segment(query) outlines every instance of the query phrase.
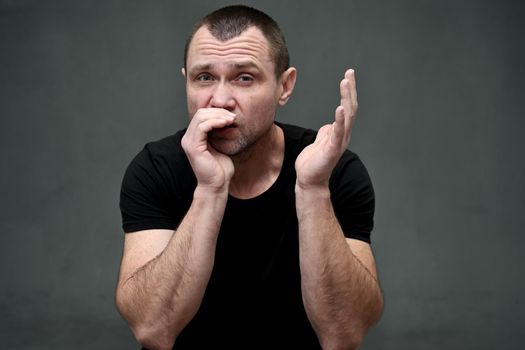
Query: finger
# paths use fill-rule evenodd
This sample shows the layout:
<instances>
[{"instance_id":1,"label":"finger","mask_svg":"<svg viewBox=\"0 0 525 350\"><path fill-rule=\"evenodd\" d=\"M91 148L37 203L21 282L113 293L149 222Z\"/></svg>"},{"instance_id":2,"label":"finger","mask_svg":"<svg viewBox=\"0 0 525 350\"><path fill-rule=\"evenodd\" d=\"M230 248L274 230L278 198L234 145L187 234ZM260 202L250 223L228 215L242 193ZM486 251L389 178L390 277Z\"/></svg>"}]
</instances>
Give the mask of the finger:
<instances>
[{"instance_id":1,"label":"finger","mask_svg":"<svg viewBox=\"0 0 525 350\"><path fill-rule=\"evenodd\" d=\"M339 147L343 144L345 136L345 111L343 106L337 106L335 113L335 120L332 126L331 140L330 141L333 146Z\"/></svg>"},{"instance_id":2,"label":"finger","mask_svg":"<svg viewBox=\"0 0 525 350\"><path fill-rule=\"evenodd\" d=\"M352 106L353 114L356 115L358 106L357 99L356 81L355 76L355 70L351 69L348 69L345 73L345 79L349 80L350 88L350 98Z\"/></svg>"},{"instance_id":3,"label":"finger","mask_svg":"<svg viewBox=\"0 0 525 350\"><path fill-rule=\"evenodd\" d=\"M331 124L327 124L323 126L318 130L314 143L320 144L326 142L326 140L330 138L328 138L330 130L332 126Z\"/></svg>"},{"instance_id":4,"label":"finger","mask_svg":"<svg viewBox=\"0 0 525 350\"><path fill-rule=\"evenodd\" d=\"M345 79L341 82L342 96L342 105L347 109L345 115L346 119L345 124L347 132L350 133L356 118L357 114L358 105L357 104L357 97L355 77L355 70L350 69L345 72Z\"/></svg>"},{"instance_id":5,"label":"finger","mask_svg":"<svg viewBox=\"0 0 525 350\"><path fill-rule=\"evenodd\" d=\"M200 108L194 115L190 122L197 123L197 124L204 120L214 118L222 118L233 117L237 116L233 113L225 109L215 108Z\"/></svg>"},{"instance_id":6,"label":"finger","mask_svg":"<svg viewBox=\"0 0 525 350\"><path fill-rule=\"evenodd\" d=\"M348 115L352 110L351 96L350 89L350 84L349 79L345 78L341 81L340 86L340 91L341 99L340 104L345 110L345 115Z\"/></svg>"},{"instance_id":7,"label":"finger","mask_svg":"<svg viewBox=\"0 0 525 350\"><path fill-rule=\"evenodd\" d=\"M233 123L235 119L235 114L223 109L208 108L204 108L198 110L194 115L190 121L188 128L187 133L192 134L196 131L205 129L208 131L212 129L209 129L210 123L204 125L204 129L201 124L209 120L215 120L215 122L221 120L225 121L229 123ZM225 124L221 126L229 125Z\"/></svg>"},{"instance_id":8,"label":"finger","mask_svg":"<svg viewBox=\"0 0 525 350\"><path fill-rule=\"evenodd\" d=\"M235 113L228 111L227 109L210 107L211 108L206 108L206 110L214 114L230 116L235 116Z\"/></svg>"},{"instance_id":9,"label":"finger","mask_svg":"<svg viewBox=\"0 0 525 350\"><path fill-rule=\"evenodd\" d=\"M344 115L344 130L347 135L349 135L351 131L353 111L352 106L350 90L350 82L346 78L341 81L340 86L341 99L341 103L340 107L342 107L344 112L343 117Z\"/></svg>"},{"instance_id":10,"label":"finger","mask_svg":"<svg viewBox=\"0 0 525 350\"><path fill-rule=\"evenodd\" d=\"M232 119L230 121L226 117L220 118L209 119L199 122L192 120L192 122L188 128L184 137L186 140L186 142L193 143L201 143L206 141L208 137L207 135L212 129L224 127L229 124L233 123L233 117L228 117Z\"/></svg>"},{"instance_id":11,"label":"finger","mask_svg":"<svg viewBox=\"0 0 525 350\"><path fill-rule=\"evenodd\" d=\"M221 128L226 127L224 126L231 125L234 121L234 117L228 116L225 117L209 119L208 119L198 124L197 128L199 132L203 133L207 133L211 131L212 129Z\"/></svg>"}]
</instances>

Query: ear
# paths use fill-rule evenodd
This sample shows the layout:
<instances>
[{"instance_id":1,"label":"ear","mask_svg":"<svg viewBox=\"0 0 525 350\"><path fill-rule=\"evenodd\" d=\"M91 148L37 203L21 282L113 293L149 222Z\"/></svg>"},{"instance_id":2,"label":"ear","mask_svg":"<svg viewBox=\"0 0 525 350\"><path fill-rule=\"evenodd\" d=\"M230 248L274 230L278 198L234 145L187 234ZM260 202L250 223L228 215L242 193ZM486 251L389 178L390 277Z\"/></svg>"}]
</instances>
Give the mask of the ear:
<instances>
[{"instance_id":1,"label":"ear","mask_svg":"<svg viewBox=\"0 0 525 350\"><path fill-rule=\"evenodd\" d=\"M279 81L280 85L281 91L278 102L280 106L284 106L290 98L293 91L295 85L297 72L294 67L290 67L285 71L283 72Z\"/></svg>"},{"instance_id":2,"label":"ear","mask_svg":"<svg viewBox=\"0 0 525 350\"><path fill-rule=\"evenodd\" d=\"M186 78L186 71L184 67L182 69L181 67L181 72L184 78Z\"/></svg>"}]
</instances>

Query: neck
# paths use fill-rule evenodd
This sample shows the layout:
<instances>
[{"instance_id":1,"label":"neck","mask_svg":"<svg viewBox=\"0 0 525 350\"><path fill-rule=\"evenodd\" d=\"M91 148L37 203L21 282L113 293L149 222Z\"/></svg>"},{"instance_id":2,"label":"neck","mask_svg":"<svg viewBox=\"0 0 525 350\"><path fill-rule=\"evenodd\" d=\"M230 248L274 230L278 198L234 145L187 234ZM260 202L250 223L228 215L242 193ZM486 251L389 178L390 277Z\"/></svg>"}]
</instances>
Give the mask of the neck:
<instances>
[{"instance_id":1,"label":"neck","mask_svg":"<svg viewBox=\"0 0 525 350\"><path fill-rule=\"evenodd\" d=\"M256 143L242 154L232 157L235 168L235 173L231 180L229 190L230 194L236 198L247 199L255 197L261 194L270 188L276 180L281 170L284 159L284 135L281 128L274 124L271 129Z\"/></svg>"}]
</instances>

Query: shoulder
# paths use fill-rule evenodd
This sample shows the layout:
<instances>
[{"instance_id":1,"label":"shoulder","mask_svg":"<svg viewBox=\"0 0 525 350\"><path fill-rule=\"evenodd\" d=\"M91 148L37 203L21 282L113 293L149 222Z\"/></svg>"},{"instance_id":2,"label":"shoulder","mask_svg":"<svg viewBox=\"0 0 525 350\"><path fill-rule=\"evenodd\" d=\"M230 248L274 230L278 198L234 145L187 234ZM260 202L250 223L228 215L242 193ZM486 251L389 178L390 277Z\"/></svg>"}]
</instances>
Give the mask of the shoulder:
<instances>
[{"instance_id":1,"label":"shoulder","mask_svg":"<svg viewBox=\"0 0 525 350\"><path fill-rule=\"evenodd\" d=\"M346 149L332 172L329 183L332 201L335 213L346 237L357 239L370 243L370 234L373 228L373 219L375 207L375 198L373 186L368 171L358 155L352 151ZM275 123L282 128L285 136L286 147L285 151L292 167L292 161L305 147L314 142L317 135L316 131L298 126L280 123Z\"/></svg>"},{"instance_id":2,"label":"shoulder","mask_svg":"<svg viewBox=\"0 0 525 350\"><path fill-rule=\"evenodd\" d=\"M141 151L133 158L128 167L128 171L139 168L146 170L151 170L155 169L160 170L170 168L177 164L186 162L187 158L181 146L181 140L186 129L178 131L177 133L158 140L146 143Z\"/></svg>"},{"instance_id":3,"label":"shoulder","mask_svg":"<svg viewBox=\"0 0 525 350\"><path fill-rule=\"evenodd\" d=\"M364 195L370 199L374 199L374 192L371 179L367 169L360 157L355 153L349 150L345 150L339 161L333 170L330 180L330 187L332 191L337 197L342 195L353 196L359 194Z\"/></svg>"},{"instance_id":4,"label":"shoulder","mask_svg":"<svg viewBox=\"0 0 525 350\"><path fill-rule=\"evenodd\" d=\"M184 130L160 140L147 143L139 153L135 156L126 169L121 185L120 198L120 206L123 222L124 232L132 232L151 229L175 229L191 202L192 192L196 182L193 172L180 143Z\"/></svg>"},{"instance_id":5,"label":"shoulder","mask_svg":"<svg viewBox=\"0 0 525 350\"><path fill-rule=\"evenodd\" d=\"M286 138L293 141L301 143L305 143L306 145L312 143L315 139L317 131L299 126L295 125L278 122L275 122L283 131Z\"/></svg>"},{"instance_id":6,"label":"shoulder","mask_svg":"<svg viewBox=\"0 0 525 350\"><path fill-rule=\"evenodd\" d=\"M337 180L339 176L350 173L355 177L361 178L369 176L366 168L362 160L357 154L352 151L347 149L345 150L340 159L334 168L332 176L333 180Z\"/></svg>"},{"instance_id":7,"label":"shoulder","mask_svg":"<svg viewBox=\"0 0 525 350\"><path fill-rule=\"evenodd\" d=\"M317 131L295 125L276 122L276 123L283 131L285 139L286 151L292 154L298 155L305 147L314 142L317 134Z\"/></svg>"},{"instance_id":8,"label":"shoulder","mask_svg":"<svg viewBox=\"0 0 525 350\"><path fill-rule=\"evenodd\" d=\"M368 172L365 166L358 155L351 151L346 150L333 171L330 180L330 189L332 202L334 206L334 210L344 232L346 237L357 239L370 243L370 235L374 225L375 195L373 185Z\"/></svg>"},{"instance_id":9,"label":"shoulder","mask_svg":"<svg viewBox=\"0 0 525 350\"><path fill-rule=\"evenodd\" d=\"M172 135L162 138L162 139L146 143L142 151L141 152L143 157L147 155L151 160L158 161L167 161L172 160L175 158L186 158L185 154L181 146L181 140L186 130L184 129Z\"/></svg>"},{"instance_id":10,"label":"shoulder","mask_svg":"<svg viewBox=\"0 0 525 350\"><path fill-rule=\"evenodd\" d=\"M127 168L124 177L123 185L140 184L164 188L176 186L177 182L182 183L193 182L193 174L187 158L181 146L181 139L185 132L185 128L172 135L166 137L159 140L146 143L142 150L132 159Z\"/></svg>"}]
</instances>

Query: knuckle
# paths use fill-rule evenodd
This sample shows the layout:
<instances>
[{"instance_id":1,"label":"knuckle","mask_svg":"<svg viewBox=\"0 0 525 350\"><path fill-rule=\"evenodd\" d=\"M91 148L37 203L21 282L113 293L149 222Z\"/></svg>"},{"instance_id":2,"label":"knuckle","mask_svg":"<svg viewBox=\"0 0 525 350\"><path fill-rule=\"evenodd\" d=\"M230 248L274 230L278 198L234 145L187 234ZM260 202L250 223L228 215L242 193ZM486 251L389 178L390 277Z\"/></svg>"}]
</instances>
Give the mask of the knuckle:
<instances>
[{"instance_id":1,"label":"knuckle","mask_svg":"<svg viewBox=\"0 0 525 350\"><path fill-rule=\"evenodd\" d=\"M203 124L205 123L199 123L197 126L197 130L202 133L205 133L206 131L206 125Z\"/></svg>"},{"instance_id":2,"label":"knuckle","mask_svg":"<svg viewBox=\"0 0 525 350\"><path fill-rule=\"evenodd\" d=\"M188 150L189 142L187 136L184 136L181 140L181 144L182 148L186 150L187 148Z\"/></svg>"},{"instance_id":3,"label":"knuckle","mask_svg":"<svg viewBox=\"0 0 525 350\"><path fill-rule=\"evenodd\" d=\"M205 108L199 108L195 113L192 119L198 122L198 121L202 120L205 114L206 110Z\"/></svg>"}]
</instances>

